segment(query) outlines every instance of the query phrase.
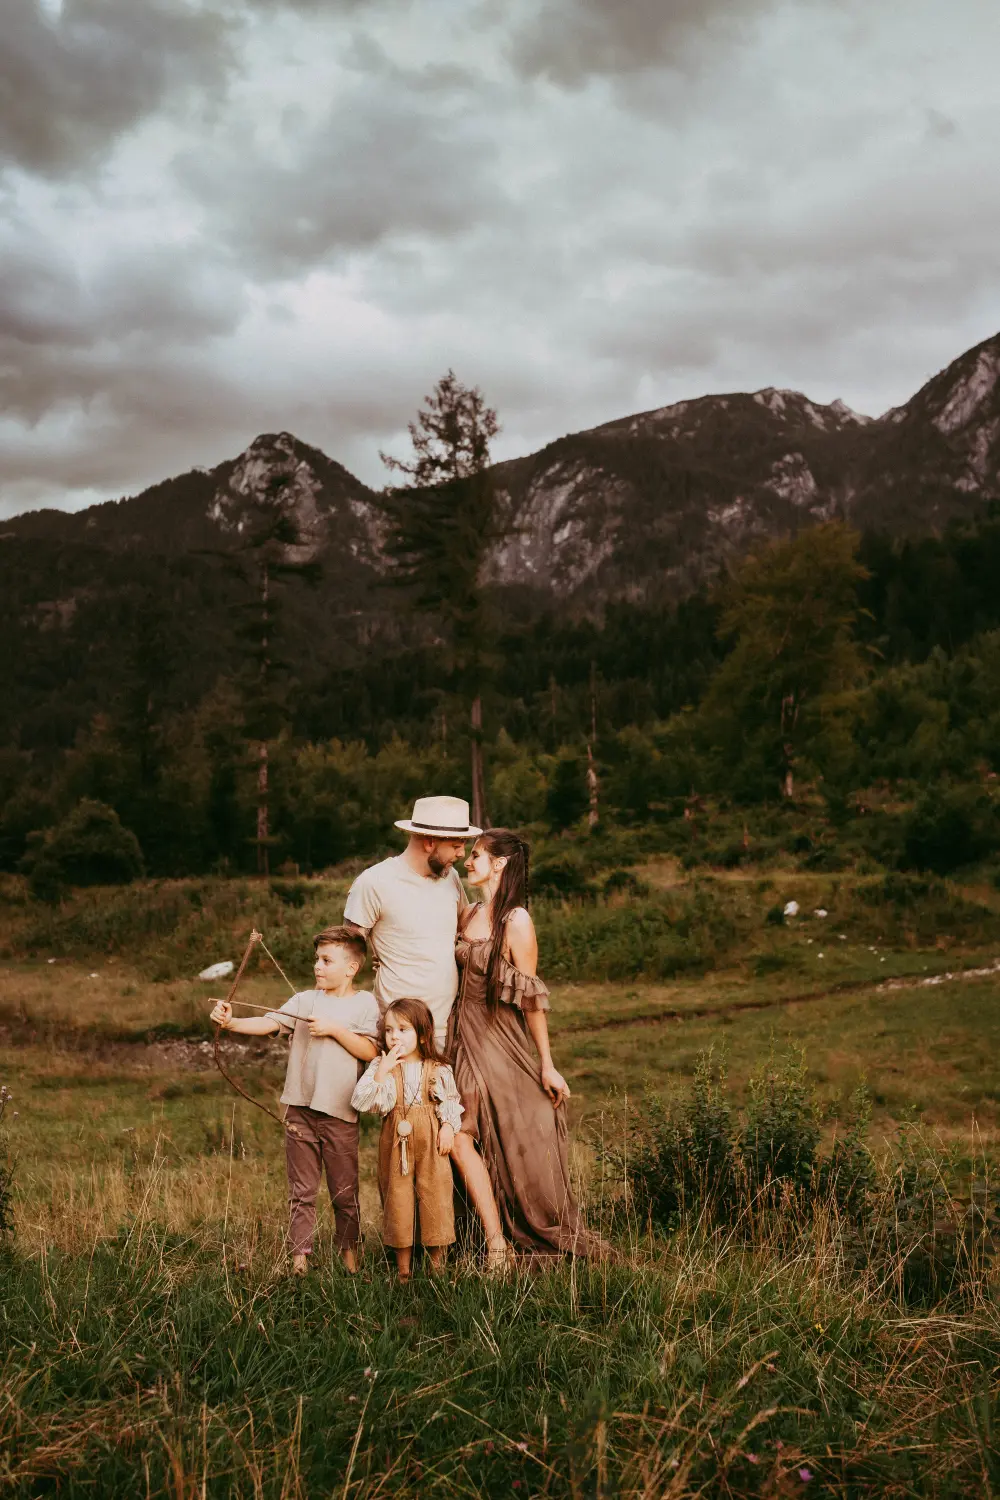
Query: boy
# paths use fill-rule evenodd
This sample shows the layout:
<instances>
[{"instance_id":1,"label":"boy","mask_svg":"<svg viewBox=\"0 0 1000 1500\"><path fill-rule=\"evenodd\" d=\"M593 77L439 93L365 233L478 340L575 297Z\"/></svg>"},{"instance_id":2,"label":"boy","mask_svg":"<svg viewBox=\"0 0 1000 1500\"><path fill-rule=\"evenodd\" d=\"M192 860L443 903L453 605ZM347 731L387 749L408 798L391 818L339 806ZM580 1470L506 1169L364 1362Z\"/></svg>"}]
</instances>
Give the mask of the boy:
<instances>
[{"instance_id":1,"label":"boy","mask_svg":"<svg viewBox=\"0 0 1000 1500\"><path fill-rule=\"evenodd\" d=\"M353 981L366 960L365 938L345 926L332 926L314 936L316 988L295 994L277 1010L260 1017L233 1018L231 1004L215 1001L210 1020L227 1030L248 1035L292 1034L282 1101L286 1108L286 1154L290 1212L289 1237L295 1274L306 1274L314 1238L316 1198L323 1169L334 1208L337 1246L346 1270L356 1272L360 1230L358 1198L358 1117L350 1102L359 1074L358 1061L366 1064L377 1056L378 1005L372 993L353 990Z\"/></svg>"}]
</instances>

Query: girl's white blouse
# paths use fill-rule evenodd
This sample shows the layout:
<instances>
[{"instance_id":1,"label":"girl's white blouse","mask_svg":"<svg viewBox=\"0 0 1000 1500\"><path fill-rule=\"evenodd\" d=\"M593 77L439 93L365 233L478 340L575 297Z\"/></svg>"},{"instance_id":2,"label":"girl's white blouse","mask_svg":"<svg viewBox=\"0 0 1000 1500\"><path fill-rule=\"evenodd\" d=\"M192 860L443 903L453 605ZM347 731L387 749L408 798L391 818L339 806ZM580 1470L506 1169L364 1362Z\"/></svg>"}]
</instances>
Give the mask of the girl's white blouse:
<instances>
[{"instance_id":1,"label":"girl's white blouse","mask_svg":"<svg viewBox=\"0 0 1000 1500\"><path fill-rule=\"evenodd\" d=\"M377 1112L385 1116L395 1108L397 1101L395 1077L391 1074L381 1082L377 1082L374 1075L381 1059L377 1058L372 1061L354 1089L351 1102L354 1109L360 1112ZM439 1122L450 1125L456 1132L460 1131L463 1108L451 1067L439 1065L429 1090ZM409 1106L423 1102L420 1097L423 1064L420 1060L401 1064L404 1088L404 1105Z\"/></svg>"}]
</instances>

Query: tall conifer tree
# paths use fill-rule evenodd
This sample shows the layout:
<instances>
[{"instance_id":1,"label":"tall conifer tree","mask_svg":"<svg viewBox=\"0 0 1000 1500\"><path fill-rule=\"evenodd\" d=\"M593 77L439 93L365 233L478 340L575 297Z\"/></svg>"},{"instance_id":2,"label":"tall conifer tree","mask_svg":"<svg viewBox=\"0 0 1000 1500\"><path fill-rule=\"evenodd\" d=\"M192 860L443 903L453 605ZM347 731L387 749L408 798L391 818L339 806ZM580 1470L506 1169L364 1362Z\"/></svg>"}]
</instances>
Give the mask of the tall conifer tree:
<instances>
[{"instance_id":1,"label":"tall conifer tree","mask_svg":"<svg viewBox=\"0 0 1000 1500\"><path fill-rule=\"evenodd\" d=\"M483 572L488 550L503 535L490 470L490 444L500 430L497 415L478 388L465 387L450 369L422 404L415 421L407 424L414 455L408 462L381 452L382 460L390 470L404 475L408 483L385 490L382 503L386 524L385 550L393 570L393 581L407 590L414 608L440 619L449 637L459 686L469 706L473 822L489 827L482 757L482 688L486 662L486 632Z\"/></svg>"}]
</instances>

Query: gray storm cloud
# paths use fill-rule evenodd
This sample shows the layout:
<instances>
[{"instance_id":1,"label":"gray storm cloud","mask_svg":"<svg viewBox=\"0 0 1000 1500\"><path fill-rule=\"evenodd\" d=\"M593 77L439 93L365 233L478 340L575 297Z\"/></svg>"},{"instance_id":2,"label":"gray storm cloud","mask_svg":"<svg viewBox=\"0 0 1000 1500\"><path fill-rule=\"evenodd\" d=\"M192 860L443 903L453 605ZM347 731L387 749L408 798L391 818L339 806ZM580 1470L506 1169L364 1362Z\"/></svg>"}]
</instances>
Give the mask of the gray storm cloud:
<instances>
[{"instance_id":1,"label":"gray storm cloud","mask_svg":"<svg viewBox=\"0 0 1000 1500\"><path fill-rule=\"evenodd\" d=\"M378 483L378 447L397 448L416 403L447 366L484 389L503 417L502 456L624 413L707 391L790 384L873 411L901 401L947 360L1000 327L1000 187L994 170L1000 127L993 61L1000 52L1000 10L989 0L911 0L903 30L891 0L547 0L252 0L63 0L7 0L0 82L0 515L38 504L79 505L235 454L259 431L289 428Z\"/></svg>"},{"instance_id":2,"label":"gray storm cloud","mask_svg":"<svg viewBox=\"0 0 1000 1500\"><path fill-rule=\"evenodd\" d=\"M65 0L60 10L51 13L36 0L5 0L0 51L0 156L30 171L56 175L90 164L122 132L161 106L174 91L193 84L208 85L220 77L228 57L227 32L221 16L185 5L134 0Z\"/></svg>"},{"instance_id":3,"label":"gray storm cloud","mask_svg":"<svg viewBox=\"0 0 1000 1500\"><path fill-rule=\"evenodd\" d=\"M511 39L510 52L515 65L529 74L544 74L561 83L574 86L595 75L627 74L665 65L690 65L696 40L707 37L724 45L734 34L773 8L769 0L614 0L545 0L518 28Z\"/></svg>"}]
</instances>

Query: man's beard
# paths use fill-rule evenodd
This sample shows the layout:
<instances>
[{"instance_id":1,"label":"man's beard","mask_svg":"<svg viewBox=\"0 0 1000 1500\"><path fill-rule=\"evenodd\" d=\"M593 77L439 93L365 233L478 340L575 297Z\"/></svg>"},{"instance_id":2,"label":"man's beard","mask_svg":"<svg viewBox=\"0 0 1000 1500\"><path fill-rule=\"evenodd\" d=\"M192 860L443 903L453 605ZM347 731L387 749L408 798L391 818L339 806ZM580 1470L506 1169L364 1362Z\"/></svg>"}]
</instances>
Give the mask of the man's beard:
<instances>
[{"instance_id":1,"label":"man's beard","mask_svg":"<svg viewBox=\"0 0 1000 1500\"><path fill-rule=\"evenodd\" d=\"M450 870L452 862L442 860L436 851L427 856L427 863L431 874L434 878L439 879L446 875Z\"/></svg>"}]
</instances>

